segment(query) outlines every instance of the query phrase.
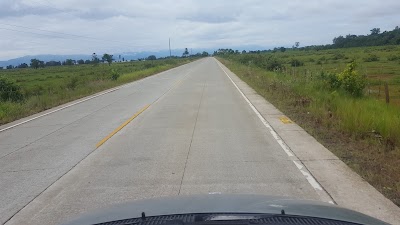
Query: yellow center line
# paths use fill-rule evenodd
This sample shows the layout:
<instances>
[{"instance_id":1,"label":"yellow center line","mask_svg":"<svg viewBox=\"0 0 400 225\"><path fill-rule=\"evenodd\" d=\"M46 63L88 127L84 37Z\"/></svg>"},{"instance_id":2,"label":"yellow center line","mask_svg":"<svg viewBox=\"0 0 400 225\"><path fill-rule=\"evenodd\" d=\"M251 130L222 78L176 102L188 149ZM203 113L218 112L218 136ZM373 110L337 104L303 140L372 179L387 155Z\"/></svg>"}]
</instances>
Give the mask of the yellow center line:
<instances>
[{"instance_id":1,"label":"yellow center line","mask_svg":"<svg viewBox=\"0 0 400 225\"><path fill-rule=\"evenodd\" d=\"M150 105L149 104L136 113L130 118L122 124L107 136L99 142L96 145L96 149L102 145L109 139L123 128L139 115L147 109Z\"/></svg>"}]
</instances>

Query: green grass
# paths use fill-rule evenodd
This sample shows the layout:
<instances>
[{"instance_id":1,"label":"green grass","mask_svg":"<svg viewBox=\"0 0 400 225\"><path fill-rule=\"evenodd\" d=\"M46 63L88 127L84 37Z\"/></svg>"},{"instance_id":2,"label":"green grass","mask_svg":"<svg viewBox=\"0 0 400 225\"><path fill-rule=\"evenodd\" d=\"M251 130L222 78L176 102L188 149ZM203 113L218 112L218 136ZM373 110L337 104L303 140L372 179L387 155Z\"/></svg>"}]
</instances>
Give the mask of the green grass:
<instances>
[{"instance_id":1,"label":"green grass","mask_svg":"<svg viewBox=\"0 0 400 225\"><path fill-rule=\"evenodd\" d=\"M345 68L347 62L356 57L363 57L369 50L382 57L387 53L387 46L377 48L361 48L318 51L311 52L291 51L280 53L267 53L250 57L251 61L245 60L248 55L226 55L219 58L223 63L259 93L310 133L380 191L398 205L400 204L400 106L393 102L388 105L376 95L366 93L363 97L354 97L340 89L332 89L326 80L320 76L321 71L339 73ZM393 90L399 87L397 82L400 75L400 64L394 61L382 62L362 62L356 58L359 63L359 70L371 71L376 77L366 74L370 83L379 83L380 77L392 72L391 77L387 80L390 85L392 96L396 96ZM296 58L302 61L310 58L317 59L321 57L330 58L337 52L348 55L348 59L317 65L313 62L305 62L305 66L294 68L287 63L291 58ZM263 62L256 62L259 57L260 61L272 55L285 62L286 70L273 72L265 69ZM393 47L396 51L400 51L399 47ZM390 52L395 51L389 47Z\"/></svg>"},{"instance_id":2,"label":"green grass","mask_svg":"<svg viewBox=\"0 0 400 225\"><path fill-rule=\"evenodd\" d=\"M130 82L164 71L191 61L192 59L165 59L167 60L142 61L119 63L113 63L110 67L106 64L100 64L96 66L90 65L59 66L36 69L22 69L0 70L0 78L5 78L20 86L25 100L21 102L0 101L0 124L4 124L27 116L91 94L126 83ZM121 75L116 81L111 79L113 69Z\"/></svg>"},{"instance_id":3,"label":"green grass","mask_svg":"<svg viewBox=\"0 0 400 225\"><path fill-rule=\"evenodd\" d=\"M266 53L281 58L289 73L306 74L304 73L318 74L322 71L327 72L332 72L336 73L341 71L345 68L346 64L355 59L359 66L359 72L368 77L367 93L385 102L385 98L383 86L384 82L388 82L389 86L391 104L400 106L400 56L400 46L381 46L379 47L367 47L351 48L314 51L291 51L291 50L284 52ZM304 62L304 66L293 68L289 63L291 59L297 59ZM375 55L378 57L378 61L366 62L366 59L371 55ZM390 58L395 58L394 60L390 60Z\"/></svg>"}]
</instances>

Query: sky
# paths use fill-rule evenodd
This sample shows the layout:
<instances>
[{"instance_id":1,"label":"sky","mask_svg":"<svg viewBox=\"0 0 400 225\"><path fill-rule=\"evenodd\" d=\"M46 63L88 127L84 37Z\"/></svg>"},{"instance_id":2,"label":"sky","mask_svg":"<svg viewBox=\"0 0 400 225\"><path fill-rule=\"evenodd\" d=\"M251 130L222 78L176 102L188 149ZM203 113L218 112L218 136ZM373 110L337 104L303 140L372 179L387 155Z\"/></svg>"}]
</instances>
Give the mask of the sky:
<instances>
[{"instance_id":1,"label":"sky","mask_svg":"<svg viewBox=\"0 0 400 225\"><path fill-rule=\"evenodd\" d=\"M0 61L27 55L52 54L69 54L114 53L168 50L168 39L171 38L171 48L178 49L191 48L195 49L208 48L236 48L245 49L249 46L259 46L264 49L282 46L290 47L296 42L300 42L300 46L331 44L334 37L349 34L368 34L373 27L381 28L381 31L392 30L400 24L400 0L257 0L155 0L151 1L127 0L116 0L110 1L94 0L0 0Z\"/></svg>"}]
</instances>

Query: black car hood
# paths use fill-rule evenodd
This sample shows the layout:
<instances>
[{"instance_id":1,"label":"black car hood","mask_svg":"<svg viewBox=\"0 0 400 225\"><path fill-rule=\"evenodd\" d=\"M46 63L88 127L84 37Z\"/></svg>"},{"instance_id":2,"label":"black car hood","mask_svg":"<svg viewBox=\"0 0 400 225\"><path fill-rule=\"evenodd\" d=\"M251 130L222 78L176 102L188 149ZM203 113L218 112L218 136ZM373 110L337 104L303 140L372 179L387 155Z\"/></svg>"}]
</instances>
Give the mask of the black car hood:
<instances>
[{"instance_id":1,"label":"black car hood","mask_svg":"<svg viewBox=\"0 0 400 225\"><path fill-rule=\"evenodd\" d=\"M280 214L283 209L287 215L292 215L316 217L338 220L362 224L378 225L383 224L388 224L381 221L357 212L330 204L316 201L300 200L295 200L291 198L257 195L225 195L216 194L212 195L177 196L161 198L140 200L117 205L91 213L82 216L64 225L80 225L93 224L118 220L141 217L141 213L145 212L146 216L154 216L178 214L205 213L257 213Z\"/></svg>"}]
</instances>

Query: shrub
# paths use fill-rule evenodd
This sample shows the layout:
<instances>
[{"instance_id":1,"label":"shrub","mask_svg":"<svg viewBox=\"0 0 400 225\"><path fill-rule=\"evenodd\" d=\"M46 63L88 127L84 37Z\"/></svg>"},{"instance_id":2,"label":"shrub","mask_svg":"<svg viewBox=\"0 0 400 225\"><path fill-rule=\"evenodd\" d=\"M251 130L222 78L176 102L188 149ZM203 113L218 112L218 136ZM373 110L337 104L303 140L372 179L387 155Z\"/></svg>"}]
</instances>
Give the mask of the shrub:
<instances>
[{"instance_id":1,"label":"shrub","mask_svg":"<svg viewBox=\"0 0 400 225\"><path fill-rule=\"evenodd\" d=\"M370 62L379 61L379 57L378 56L374 54L370 54L368 57L364 58L365 63L366 62Z\"/></svg>"},{"instance_id":2,"label":"shrub","mask_svg":"<svg viewBox=\"0 0 400 225\"><path fill-rule=\"evenodd\" d=\"M394 55L390 55L389 57L388 55L388 60L391 61L395 61L400 59L400 56Z\"/></svg>"},{"instance_id":3,"label":"shrub","mask_svg":"<svg viewBox=\"0 0 400 225\"><path fill-rule=\"evenodd\" d=\"M117 80L120 76L119 72L117 70L113 69L111 71L111 80Z\"/></svg>"},{"instance_id":4,"label":"shrub","mask_svg":"<svg viewBox=\"0 0 400 225\"><path fill-rule=\"evenodd\" d=\"M332 59L335 60L344 59L345 57L345 55L341 53L335 53Z\"/></svg>"},{"instance_id":5,"label":"shrub","mask_svg":"<svg viewBox=\"0 0 400 225\"><path fill-rule=\"evenodd\" d=\"M71 79L67 81L66 86L68 89L73 90L77 87L79 80L77 77L75 77L71 78Z\"/></svg>"},{"instance_id":6,"label":"shrub","mask_svg":"<svg viewBox=\"0 0 400 225\"><path fill-rule=\"evenodd\" d=\"M290 62L291 66L294 67L303 66L304 64L305 63L297 59L292 59Z\"/></svg>"},{"instance_id":7,"label":"shrub","mask_svg":"<svg viewBox=\"0 0 400 225\"><path fill-rule=\"evenodd\" d=\"M341 85L343 88L345 90L354 96L361 96L366 85L366 77L361 75L355 70L357 66L355 62L351 62L353 63L348 64L345 70L339 74L337 75Z\"/></svg>"},{"instance_id":8,"label":"shrub","mask_svg":"<svg viewBox=\"0 0 400 225\"><path fill-rule=\"evenodd\" d=\"M280 70L278 69L283 69L284 67L282 63L282 62L277 59L273 57L271 57L266 60L266 69L271 71Z\"/></svg>"},{"instance_id":9,"label":"shrub","mask_svg":"<svg viewBox=\"0 0 400 225\"><path fill-rule=\"evenodd\" d=\"M340 88L342 84L342 82L339 78L339 76L333 73L327 73L329 74L325 74L325 78L326 77L331 88L336 89Z\"/></svg>"},{"instance_id":10,"label":"shrub","mask_svg":"<svg viewBox=\"0 0 400 225\"><path fill-rule=\"evenodd\" d=\"M151 63L146 63L142 66L146 69L149 69L153 67L154 67L156 66Z\"/></svg>"},{"instance_id":11,"label":"shrub","mask_svg":"<svg viewBox=\"0 0 400 225\"><path fill-rule=\"evenodd\" d=\"M3 78L0 78L0 99L3 101L10 101L15 102L22 101L23 99L23 95L19 86L16 85L10 81L7 80Z\"/></svg>"}]
</instances>

